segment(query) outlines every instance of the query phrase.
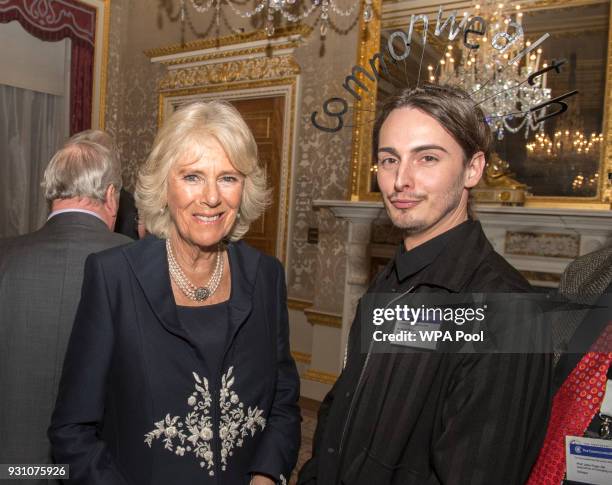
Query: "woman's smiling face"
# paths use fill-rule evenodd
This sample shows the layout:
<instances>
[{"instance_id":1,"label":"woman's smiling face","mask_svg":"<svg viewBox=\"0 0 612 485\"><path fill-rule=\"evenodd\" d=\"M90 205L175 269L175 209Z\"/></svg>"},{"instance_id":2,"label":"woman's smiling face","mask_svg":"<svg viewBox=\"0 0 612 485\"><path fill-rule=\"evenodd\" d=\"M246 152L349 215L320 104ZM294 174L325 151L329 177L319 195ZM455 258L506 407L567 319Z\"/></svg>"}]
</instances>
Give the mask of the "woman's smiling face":
<instances>
[{"instance_id":1,"label":"woman's smiling face","mask_svg":"<svg viewBox=\"0 0 612 485\"><path fill-rule=\"evenodd\" d=\"M236 220L240 206L244 184L244 176L232 164L220 143L213 137L199 142L198 156L184 156L169 170L167 186L167 206L178 236L186 242L204 248L211 248L229 234Z\"/></svg>"}]
</instances>

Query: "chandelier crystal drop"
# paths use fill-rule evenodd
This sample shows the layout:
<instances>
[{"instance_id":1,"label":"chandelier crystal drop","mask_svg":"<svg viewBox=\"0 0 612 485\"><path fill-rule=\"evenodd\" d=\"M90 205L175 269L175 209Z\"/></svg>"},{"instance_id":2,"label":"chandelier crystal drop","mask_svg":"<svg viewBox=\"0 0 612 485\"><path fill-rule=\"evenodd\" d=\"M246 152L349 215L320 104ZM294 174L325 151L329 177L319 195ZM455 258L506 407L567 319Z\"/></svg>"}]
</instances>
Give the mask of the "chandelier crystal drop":
<instances>
[{"instance_id":1,"label":"chandelier crystal drop","mask_svg":"<svg viewBox=\"0 0 612 485\"><path fill-rule=\"evenodd\" d=\"M196 31L190 18L190 9L199 14L214 13L218 26L222 17L227 25L235 32L241 32L243 30L231 24L230 19L225 13L226 6L232 14L242 19L249 19L263 16L265 29L268 36L273 36L277 27L280 22L300 23L315 13L319 14L321 36L325 37L331 24L331 16L344 17L350 17L356 14L361 7L362 17L365 22L370 22L374 16L372 5L372 0L311 0L307 1L289 0L262 0L253 2L249 8L244 0L179 0L179 14L171 15L168 1L160 0L160 4L164 7L168 16L172 20L180 19L181 23L186 23L194 35L201 37L206 35Z\"/></svg>"},{"instance_id":2,"label":"chandelier crystal drop","mask_svg":"<svg viewBox=\"0 0 612 485\"><path fill-rule=\"evenodd\" d=\"M454 84L464 86L485 114L487 121L499 140L503 139L506 132L517 133L524 129L526 140L533 131L543 131L544 123L534 124L532 114L526 114L530 107L534 107L551 99L551 91L547 86L546 74L536 77L533 85L527 82L528 76L547 66L544 61L542 48L535 49L518 62L511 62L519 52L532 44L522 36L508 48L500 48L500 44L508 41L506 35L512 35L518 31L511 24L518 25L522 33L523 12L519 3L500 3L486 0L474 5L474 16L485 18L488 28L484 37L478 37L479 49L461 49L448 45L437 66L428 66L429 82Z\"/></svg>"}]
</instances>

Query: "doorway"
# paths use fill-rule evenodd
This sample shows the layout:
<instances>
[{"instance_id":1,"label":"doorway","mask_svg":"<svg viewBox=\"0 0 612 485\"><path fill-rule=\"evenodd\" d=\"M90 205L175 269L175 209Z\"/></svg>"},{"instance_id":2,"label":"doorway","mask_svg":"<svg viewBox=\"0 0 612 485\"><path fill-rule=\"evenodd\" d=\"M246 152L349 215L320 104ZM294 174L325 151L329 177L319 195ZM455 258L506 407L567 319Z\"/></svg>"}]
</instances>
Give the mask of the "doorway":
<instances>
[{"instance_id":1,"label":"doorway","mask_svg":"<svg viewBox=\"0 0 612 485\"><path fill-rule=\"evenodd\" d=\"M283 96L276 96L253 99L243 99L231 100L230 102L242 115L253 134L257 145L259 162L266 172L268 186L271 190L271 203L262 216L251 224L249 231L244 238L246 242L264 253L275 256L277 252L277 223L279 214L280 196L280 183L282 163L285 100Z\"/></svg>"}]
</instances>

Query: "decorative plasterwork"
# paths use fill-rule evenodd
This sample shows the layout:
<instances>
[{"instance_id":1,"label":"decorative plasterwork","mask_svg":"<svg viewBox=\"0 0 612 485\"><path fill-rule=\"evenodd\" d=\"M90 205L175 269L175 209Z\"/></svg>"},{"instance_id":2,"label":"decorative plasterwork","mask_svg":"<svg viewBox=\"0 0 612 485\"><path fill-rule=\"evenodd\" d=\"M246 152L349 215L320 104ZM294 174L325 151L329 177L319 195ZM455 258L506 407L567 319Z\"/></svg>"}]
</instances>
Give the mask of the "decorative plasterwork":
<instances>
[{"instance_id":1,"label":"decorative plasterwork","mask_svg":"<svg viewBox=\"0 0 612 485\"><path fill-rule=\"evenodd\" d=\"M215 84L233 83L271 79L294 77L300 73L300 67L291 56L268 58L264 57L238 61L220 62L193 67L170 70L167 75L160 83L159 87L160 91L184 89Z\"/></svg>"},{"instance_id":2,"label":"decorative plasterwork","mask_svg":"<svg viewBox=\"0 0 612 485\"><path fill-rule=\"evenodd\" d=\"M202 51L207 53L196 55L191 55L187 58L181 57L170 56L166 59L158 61L165 65L170 69L174 69L177 66L189 67L217 62L221 59L228 61L233 60L242 60L263 57L270 57L271 52L277 55L282 55L292 52L299 44L298 40L290 42L284 43L272 47L264 45L258 46L252 46L237 50L235 48L226 50L222 49L215 49L212 53L208 51Z\"/></svg>"},{"instance_id":3,"label":"decorative plasterwork","mask_svg":"<svg viewBox=\"0 0 612 485\"><path fill-rule=\"evenodd\" d=\"M268 37L265 31L261 30L217 38L204 39L148 50L144 52L148 57L153 58L183 54L182 58L188 58L199 54L203 51L217 50L218 51L223 50L224 47L248 44L260 44L266 46L272 46L279 43L284 43L288 40L295 41L309 36L313 28L305 25L299 25L286 28L276 29L274 36Z\"/></svg>"},{"instance_id":4,"label":"decorative plasterwork","mask_svg":"<svg viewBox=\"0 0 612 485\"><path fill-rule=\"evenodd\" d=\"M505 254L509 254L521 256L535 256L550 257L575 258L579 256L580 250L580 234L574 234L553 233L545 232L507 231L505 241Z\"/></svg>"}]
</instances>

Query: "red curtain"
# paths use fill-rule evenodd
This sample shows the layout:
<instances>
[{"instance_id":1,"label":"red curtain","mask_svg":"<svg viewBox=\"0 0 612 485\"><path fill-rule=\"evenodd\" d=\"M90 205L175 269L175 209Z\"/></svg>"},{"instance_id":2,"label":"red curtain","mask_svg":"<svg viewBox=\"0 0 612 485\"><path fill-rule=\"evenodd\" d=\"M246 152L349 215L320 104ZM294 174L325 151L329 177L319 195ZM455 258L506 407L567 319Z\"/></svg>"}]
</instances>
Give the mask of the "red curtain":
<instances>
[{"instance_id":1,"label":"red curtain","mask_svg":"<svg viewBox=\"0 0 612 485\"><path fill-rule=\"evenodd\" d=\"M93 99L93 80L96 12L95 8L75 0L0 0L0 23L6 23L17 20L26 31L43 41L57 41L67 38L71 38L70 113L70 135L91 128L92 103Z\"/></svg>"}]
</instances>

